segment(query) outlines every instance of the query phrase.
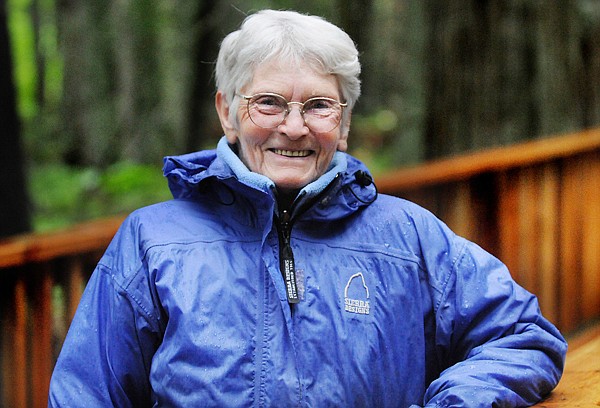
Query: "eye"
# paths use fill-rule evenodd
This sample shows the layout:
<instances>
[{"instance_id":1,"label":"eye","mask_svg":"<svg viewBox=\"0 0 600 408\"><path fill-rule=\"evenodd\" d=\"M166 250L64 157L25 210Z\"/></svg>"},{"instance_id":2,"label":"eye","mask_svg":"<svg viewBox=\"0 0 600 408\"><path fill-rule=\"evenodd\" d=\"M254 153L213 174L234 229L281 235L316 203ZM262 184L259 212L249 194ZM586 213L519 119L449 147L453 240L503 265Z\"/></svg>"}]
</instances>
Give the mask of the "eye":
<instances>
[{"instance_id":1,"label":"eye","mask_svg":"<svg viewBox=\"0 0 600 408\"><path fill-rule=\"evenodd\" d=\"M278 98L272 95L257 95L253 100L253 102L258 104L261 105L277 105L278 103Z\"/></svg>"},{"instance_id":2,"label":"eye","mask_svg":"<svg viewBox=\"0 0 600 408\"><path fill-rule=\"evenodd\" d=\"M336 105L336 102L332 100L321 98L316 98L314 99L310 99L304 103L304 110L306 111L313 110L317 110L315 111L321 110L334 109Z\"/></svg>"},{"instance_id":3,"label":"eye","mask_svg":"<svg viewBox=\"0 0 600 408\"><path fill-rule=\"evenodd\" d=\"M266 114L278 114L284 111L287 107L287 103L280 97L276 95L266 94L259 94L252 98L250 102L252 106L261 113Z\"/></svg>"},{"instance_id":4,"label":"eye","mask_svg":"<svg viewBox=\"0 0 600 408\"><path fill-rule=\"evenodd\" d=\"M304 103L304 110L305 114L311 117L320 118L325 118L339 113L340 107L339 103L338 103L332 99L318 98L313 98L315 99L310 99Z\"/></svg>"}]
</instances>

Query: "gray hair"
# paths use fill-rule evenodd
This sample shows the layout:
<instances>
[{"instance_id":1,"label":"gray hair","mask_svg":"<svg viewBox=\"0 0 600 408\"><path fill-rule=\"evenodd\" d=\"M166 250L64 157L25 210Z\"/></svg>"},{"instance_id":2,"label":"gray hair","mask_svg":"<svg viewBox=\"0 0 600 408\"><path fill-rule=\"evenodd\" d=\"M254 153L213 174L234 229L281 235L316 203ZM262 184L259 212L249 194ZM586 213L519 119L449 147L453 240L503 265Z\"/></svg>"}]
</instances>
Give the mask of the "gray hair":
<instances>
[{"instance_id":1,"label":"gray hair","mask_svg":"<svg viewBox=\"0 0 600 408\"><path fill-rule=\"evenodd\" d=\"M269 60L291 61L293 63L307 63L318 72L335 75L339 84L342 101L348 104L341 125L343 130L348 130L350 113L360 94L360 81L359 76L361 68L356 47L351 38L340 28L320 17L302 14L292 11L263 10L247 17L242 24L240 29L229 34L222 41L216 65L216 88L223 93L230 108L230 114L236 113L239 101L235 94L244 86L251 82L257 66ZM232 118L235 124L238 118Z\"/></svg>"}]
</instances>

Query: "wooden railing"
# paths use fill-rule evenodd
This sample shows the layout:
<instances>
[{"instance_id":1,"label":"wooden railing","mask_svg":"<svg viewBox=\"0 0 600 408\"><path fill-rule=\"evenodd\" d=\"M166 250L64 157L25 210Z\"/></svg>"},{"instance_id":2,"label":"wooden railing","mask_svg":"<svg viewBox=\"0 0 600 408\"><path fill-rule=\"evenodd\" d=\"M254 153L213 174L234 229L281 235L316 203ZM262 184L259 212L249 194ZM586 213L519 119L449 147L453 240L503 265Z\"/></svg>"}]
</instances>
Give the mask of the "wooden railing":
<instances>
[{"instance_id":1,"label":"wooden railing","mask_svg":"<svg viewBox=\"0 0 600 408\"><path fill-rule=\"evenodd\" d=\"M587 131L559 136L438 161L392 172L376 178L379 191L407 198L420 204L434 212L459 234L473 240L505 262L518 282L538 296L543 313L563 331L570 332L589 320L600 317L600 128Z\"/></svg>"},{"instance_id":2,"label":"wooden railing","mask_svg":"<svg viewBox=\"0 0 600 408\"><path fill-rule=\"evenodd\" d=\"M600 228L600 133L599 129L424 164L414 168L402 169L375 178L379 191L404 197L420 203L441 217L458 233L477 242L506 262L517 280L538 296L544 313L564 331L569 332L600 315L600 255L598 239ZM88 277L123 219L117 217L83 224L66 231L39 235L34 234L0 241L0 369L0 407L46 407L49 380L54 363Z\"/></svg>"},{"instance_id":3,"label":"wooden railing","mask_svg":"<svg viewBox=\"0 0 600 408\"><path fill-rule=\"evenodd\" d=\"M0 340L0 407L46 407L49 382L53 366L88 278L99 258L122 221L123 216L82 224L65 231L48 234L22 236L0 242Z\"/></svg>"}]
</instances>

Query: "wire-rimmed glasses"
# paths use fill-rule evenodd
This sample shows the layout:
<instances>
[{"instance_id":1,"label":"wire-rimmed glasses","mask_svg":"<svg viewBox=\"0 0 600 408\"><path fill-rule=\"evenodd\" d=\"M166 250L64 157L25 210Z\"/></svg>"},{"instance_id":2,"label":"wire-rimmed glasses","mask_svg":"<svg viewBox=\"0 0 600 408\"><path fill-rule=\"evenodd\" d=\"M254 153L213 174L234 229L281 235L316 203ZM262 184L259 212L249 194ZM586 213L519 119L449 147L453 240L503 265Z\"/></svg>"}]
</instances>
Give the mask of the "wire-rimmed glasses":
<instances>
[{"instance_id":1,"label":"wire-rimmed glasses","mask_svg":"<svg viewBox=\"0 0 600 408\"><path fill-rule=\"evenodd\" d=\"M300 112L307 127L316 133L325 133L331 131L337 127L341 121L343 109L347 104L328 97L314 97L302 102L289 102L281 95L274 93L259 93L252 95L238 95L247 101L247 108L250 119L256 126L267 129L275 128L284 122L291 109L291 105L299 105Z\"/></svg>"}]
</instances>

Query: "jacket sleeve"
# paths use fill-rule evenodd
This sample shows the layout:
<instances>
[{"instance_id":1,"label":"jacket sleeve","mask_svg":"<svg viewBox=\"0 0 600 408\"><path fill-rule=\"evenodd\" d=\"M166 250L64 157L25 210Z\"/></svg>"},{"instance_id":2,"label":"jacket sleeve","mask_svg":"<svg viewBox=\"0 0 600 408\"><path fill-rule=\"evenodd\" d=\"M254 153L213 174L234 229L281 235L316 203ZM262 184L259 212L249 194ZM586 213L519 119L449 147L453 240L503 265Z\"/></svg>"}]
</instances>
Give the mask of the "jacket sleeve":
<instances>
[{"instance_id":1,"label":"jacket sleeve","mask_svg":"<svg viewBox=\"0 0 600 408\"><path fill-rule=\"evenodd\" d=\"M566 342L557 329L541 315L537 300L534 296L514 282L505 266L497 259L476 245L454 235L450 247L457 248L430 255L436 257L436 263L445 262L450 266L439 269L448 271L436 296L436 344L437 358L443 371L430 385L425 396L425 407L516 407L533 405L549 393L557 384L562 373L566 350Z\"/></svg>"},{"instance_id":2,"label":"jacket sleeve","mask_svg":"<svg viewBox=\"0 0 600 408\"><path fill-rule=\"evenodd\" d=\"M128 251L128 245L120 245L119 233L89 280L65 340L51 379L48 407L105 407L109 406L128 407L150 405L151 389L149 383L150 361L159 342L157 326L155 320L144 303L141 292L146 290L147 280L143 273L136 273L136 268L141 268L141 262L134 262L129 267L132 273L128 275L110 268L119 263L110 261L116 258L136 258L119 256L120 251ZM112 257L113 247L118 255Z\"/></svg>"}]
</instances>

